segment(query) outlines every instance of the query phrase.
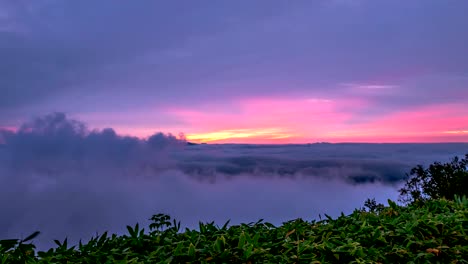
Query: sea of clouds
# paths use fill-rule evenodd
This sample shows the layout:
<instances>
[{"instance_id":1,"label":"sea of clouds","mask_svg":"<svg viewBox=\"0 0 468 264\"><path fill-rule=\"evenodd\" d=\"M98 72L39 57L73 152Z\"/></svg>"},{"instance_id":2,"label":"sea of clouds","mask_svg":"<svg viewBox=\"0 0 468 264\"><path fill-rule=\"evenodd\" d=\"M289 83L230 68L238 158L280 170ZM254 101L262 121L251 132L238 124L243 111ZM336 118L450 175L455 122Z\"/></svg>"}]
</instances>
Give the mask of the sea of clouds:
<instances>
[{"instance_id":1,"label":"sea of clouds","mask_svg":"<svg viewBox=\"0 0 468 264\"><path fill-rule=\"evenodd\" d=\"M427 165L435 161L447 161L455 155L461 156L468 152L468 144L334 144L266 145L221 144L191 145L182 138L178 138L169 134L157 133L146 139L118 135L113 129L91 130L82 122L69 119L64 113L55 113L27 121L15 131L0 130L0 239L24 237L37 230L43 232L37 240L41 248L51 246L52 239L86 240L96 233L107 231L121 233L127 224L134 225L137 221L145 225L152 214L166 213L182 221L182 226L195 227L199 221L215 221L221 225L230 218L233 223L256 221L261 218L276 224L299 217L311 220L325 213L335 216L343 212L348 213L362 205L365 199L374 197L381 202L398 197L398 188L402 185L406 172L417 164Z\"/></svg>"}]
</instances>

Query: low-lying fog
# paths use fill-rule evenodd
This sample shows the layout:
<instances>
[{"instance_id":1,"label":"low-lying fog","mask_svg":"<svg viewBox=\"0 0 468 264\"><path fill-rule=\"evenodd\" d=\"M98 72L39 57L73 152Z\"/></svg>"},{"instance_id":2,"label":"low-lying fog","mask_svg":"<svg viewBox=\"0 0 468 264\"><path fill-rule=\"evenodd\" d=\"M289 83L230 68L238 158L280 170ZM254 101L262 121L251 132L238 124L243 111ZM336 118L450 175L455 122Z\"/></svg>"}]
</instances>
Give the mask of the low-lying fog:
<instances>
[{"instance_id":1,"label":"low-lying fog","mask_svg":"<svg viewBox=\"0 0 468 264\"><path fill-rule=\"evenodd\" d=\"M288 145L190 145L169 135L157 134L146 140L119 136L111 129L100 131L90 131L80 122L68 119L64 114L57 113L25 123L17 132L0 130L0 178L0 239L24 237L37 230L43 233L34 241L42 248L52 246L52 239L62 240L66 237L74 244L81 238L86 241L97 232L123 233L126 225L147 224L147 219L157 213L166 213L181 221L183 226L195 228L199 221L214 221L220 225L230 219L232 224L256 221L260 219L277 224L297 218L312 220L324 214L336 216L342 212L351 213L355 208L362 207L366 198L375 198L379 202L386 203L387 199L396 200L406 172L418 164L426 165L436 161L447 161L454 156L468 154L468 144L324 144Z\"/></svg>"}]
</instances>

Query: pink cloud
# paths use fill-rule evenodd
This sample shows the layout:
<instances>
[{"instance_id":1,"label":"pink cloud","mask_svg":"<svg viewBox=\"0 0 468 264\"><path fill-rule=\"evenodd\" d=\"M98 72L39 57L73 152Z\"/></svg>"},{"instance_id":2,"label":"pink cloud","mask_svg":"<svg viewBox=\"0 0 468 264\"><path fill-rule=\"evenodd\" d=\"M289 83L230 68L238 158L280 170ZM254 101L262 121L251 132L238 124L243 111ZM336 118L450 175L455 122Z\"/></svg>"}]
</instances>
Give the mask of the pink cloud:
<instances>
[{"instance_id":1,"label":"pink cloud","mask_svg":"<svg viewBox=\"0 0 468 264\"><path fill-rule=\"evenodd\" d=\"M18 129L16 127L8 126L0 126L0 130L5 130L9 131L14 132Z\"/></svg>"},{"instance_id":2,"label":"pink cloud","mask_svg":"<svg viewBox=\"0 0 468 264\"><path fill-rule=\"evenodd\" d=\"M4 126L0 126L0 144L4 144L5 142L5 140L2 135L1 131L4 130L2 131L16 132L17 130L17 128L16 127Z\"/></svg>"},{"instance_id":3,"label":"pink cloud","mask_svg":"<svg viewBox=\"0 0 468 264\"><path fill-rule=\"evenodd\" d=\"M344 123L352 117L352 113L342 111L343 107L358 109L365 107L368 103L361 100L336 101L323 98L251 98L238 101L235 107L228 111L219 106L213 109L198 110L184 109L173 109L169 112L189 125L187 132L188 138L210 141L209 136L213 136L213 140L219 141L244 142L250 141L254 138L259 141L300 143L312 138L323 137L327 131L342 129ZM264 131L268 131L273 128L282 132L262 134ZM252 136L246 136L244 132L247 128Z\"/></svg>"},{"instance_id":4,"label":"pink cloud","mask_svg":"<svg viewBox=\"0 0 468 264\"><path fill-rule=\"evenodd\" d=\"M322 98L251 98L238 101L235 107L228 112L219 105L211 109L198 110L184 109L173 109L169 112L189 125L186 129L188 136L196 140L209 141L212 135L212 141L224 142L303 143L317 141L344 142L453 142L468 141L468 133L463 132L468 130L468 111L461 105L453 104L426 106L413 110L394 112L383 116L376 121L372 121L362 124L354 124L348 121L358 118L358 114L373 107L373 102L354 98L334 100ZM275 139L275 133L263 133L272 128L278 129L283 136L279 136Z\"/></svg>"},{"instance_id":5,"label":"pink cloud","mask_svg":"<svg viewBox=\"0 0 468 264\"><path fill-rule=\"evenodd\" d=\"M328 138L337 140L340 139L346 141L375 142L453 142L468 141L468 133L463 133L468 127L468 111L461 105L437 105L435 106L426 106L415 110L398 112L383 116L379 120L362 125L349 126L349 130L337 131L329 134Z\"/></svg>"}]
</instances>

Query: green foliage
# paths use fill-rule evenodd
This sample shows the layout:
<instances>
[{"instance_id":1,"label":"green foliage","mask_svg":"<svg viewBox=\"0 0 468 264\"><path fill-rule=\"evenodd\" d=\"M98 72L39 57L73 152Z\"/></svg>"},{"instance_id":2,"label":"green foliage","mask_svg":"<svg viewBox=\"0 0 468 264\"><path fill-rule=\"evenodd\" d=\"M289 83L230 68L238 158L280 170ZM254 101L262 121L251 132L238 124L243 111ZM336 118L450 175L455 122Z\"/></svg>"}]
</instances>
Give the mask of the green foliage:
<instances>
[{"instance_id":1,"label":"green foliage","mask_svg":"<svg viewBox=\"0 0 468 264\"><path fill-rule=\"evenodd\" d=\"M342 215L335 219L327 215L325 220L310 222L298 219L286 222L277 227L262 220L252 223L229 226L229 221L220 227L212 223L200 223L198 230L180 230L180 223L163 214L156 215L151 218L150 232L146 233L138 224L133 227L127 226L128 234L120 236L103 234L93 238L86 244L79 243L78 247L68 247L66 238L63 242L55 241L58 247L35 253L33 245L24 243L36 237L38 232L23 240L0 240L0 263L468 263L468 199L455 196L453 201L442 199L430 200L420 206L415 204L400 206L389 200L386 207L377 205L374 200L369 200L369 211L356 210L348 216Z\"/></svg>"},{"instance_id":2,"label":"green foliage","mask_svg":"<svg viewBox=\"0 0 468 264\"><path fill-rule=\"evenodd\" d=\"M0 240L0 263L3 264L15 262L16 263L34 263L35 260L34 251L36 247L30 243L24 243L30 241L36 237L41 233L37 231L24 239L20 240L21 239L14 239Z\"/></svg>"},{"instance_id":3,"label":"green foliage","mask_svg":"<svg viewBox=\"0 0 468 264\"><path fill-rule=\"evenodd\" d=\"M400 191L400 201L407 203L417 203L424 202L430 199L434 199L443 198L453 200L455 195L462 196L468 196L468 154L462 160L455 156L450 163L444 163L436 162L432 164L426 169L423 166L419 165L411 170L405 185Z\"/></svg>"}]
</instances>

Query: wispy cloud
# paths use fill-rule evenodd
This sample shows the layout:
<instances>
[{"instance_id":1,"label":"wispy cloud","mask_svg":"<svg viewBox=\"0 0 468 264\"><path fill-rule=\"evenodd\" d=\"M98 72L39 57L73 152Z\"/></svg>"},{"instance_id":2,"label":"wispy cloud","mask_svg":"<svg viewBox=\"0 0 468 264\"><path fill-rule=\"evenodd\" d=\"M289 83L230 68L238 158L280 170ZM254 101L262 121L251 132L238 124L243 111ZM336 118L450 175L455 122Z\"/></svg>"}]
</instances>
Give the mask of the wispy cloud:
<instances>
[{"instance_id":1,"label":"wispy cloud","mask_svg":"<svg viewBox=\"0 0 468 264\"><path fill-rule=\"evenodd\" d=\"M449 131L445 131L442 133L449 134L468 134L468 130L453 130Z\"/></svg>"},{"instance_id":2,"label":"wispy cloud","mask_svg":"<svg viewBox=\"0 0 468 264\"><path fill-rule=\"evenodd\" d=\"M353 89L358 89L379 90L394 89L400 87L397 85L379 84L368 84L350 83L343 83L340 85Z\"/></svg>"},{"instance_id":3,"label":"wispy cloud","mask_svg":"<svg viewBox=\"0 0 468 264\"><path fill-rule=\"evenodd\" d=\"M306 99L307 102L318 103L330 103L334 100L329 99L319 98L310 98Z\"/></svg>"}]
</instances>

